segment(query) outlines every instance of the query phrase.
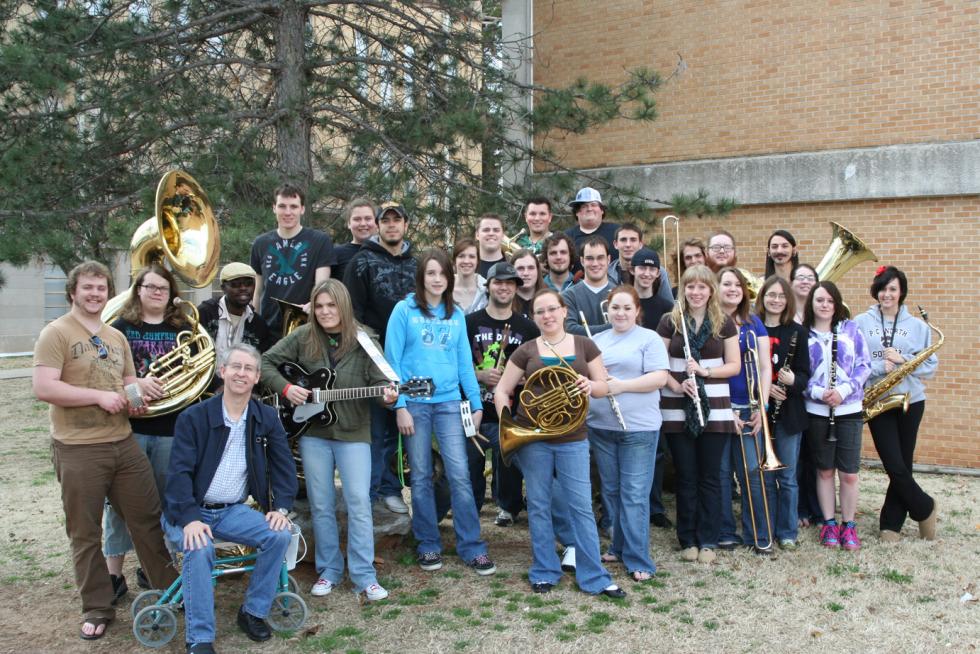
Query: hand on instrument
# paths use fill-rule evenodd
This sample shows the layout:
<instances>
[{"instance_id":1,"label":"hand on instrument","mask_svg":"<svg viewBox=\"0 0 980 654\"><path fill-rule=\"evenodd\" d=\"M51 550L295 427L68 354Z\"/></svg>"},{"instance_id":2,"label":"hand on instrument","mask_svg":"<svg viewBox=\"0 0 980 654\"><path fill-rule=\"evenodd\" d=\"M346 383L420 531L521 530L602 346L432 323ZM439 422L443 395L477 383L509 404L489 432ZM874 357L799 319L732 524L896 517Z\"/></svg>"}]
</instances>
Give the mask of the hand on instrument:
<instances>
[{"instance_id":1,"label":"hand on instrument","mask_svg":"<svg viewBox=\"0 0 980 654\"><path fill-rule=\"evenodd\" d=\"M484 411L481 410L472 412L471 416L474 427L478 433L482 420L483 412Z\"/></svg>"},{"instance_id":2,"label":"hand on instrument","mask_svg":"<svg viewBox=\"0 0 980 654\"><path fill-rule=\"evenodd\" d=\"M109 391L101 392L98 399L98 404L102 409L111 414L115 414L125 409L128 404L128 400L122 394Z\"/></svg>"},{"instance_id":3,"label":"hand on instrument","mask_svg":"<svg viewBox=\"0 0 980 654\"><path fill-rule=\"evenodd\" d=\"M165 393L165 389L163 383L157 378L153 376L148 376L136 380L141 392L145 399L149 401L161 399Z\"/></svg>"},{"instance_id":4,"label":"hand on instrument","mask_svg":"<svg viewBox=\"0 0 980 654\"><path fill-rule=\"evenodd\" d=\"M499 381L502 375L502 371L495 368L477 371L476 375L479 382L488 388L494 388Z\"/></svg>"},{"instance_id":5,"label":"hand on instrument","mask_svg":"<svg viewBox=\"0 0 980 654\"><path fill-rule=\"evenodd\" d=\"M795 377L794 373L790 370L784 369L780 369L777 378L779 382L787 386L791 386L795 382Z\"/></svg>"},{"instance_id":6,"label":"hand on instrument","mask_svg":"<svg viewBox=\"0 0 980 654\"><path fill-rule=\"evenodd\" d=\"M399 394L398 387L393 381L390 385L385 387L383 393L384 393L383 398L384 403L388 405L394 404L397 399Z\"/></svg>"},{"instance_id":7,"label":"hand on instrument","mask_svg":"<svg viewBox=\"0 0 980 654\"><path fill-rule=\"evenodd\" d=\"M745 423L745 421L741 420L739 413L735 412L733 416L733 420L736 432L736 434L742 434Z\"/></svg>"},{"instance_id":8,"label":"hand on instrument","mask_svg":"<svg viewBox=\"0 0 980 654\"><path fill-rule=\"evenodd\" d=\"M310 394L309 390L296 385L290 385L285 394L286 399L296 406L306 402Z\"/></svg>"},{"instance_id":9,"label":"hand on instrument","mask_svg":"<svg viewBox=\"0 0 980 654\"><path fill-rule=\"evenodd\" d=\"M696 381L690 378L687 378L682 382L681 387L684 393L696 401L698 401L698 394L697 385Z\"/></svg>"},{"instance_id":10,"label":"hand on instrument","mask_svg":"<svg viewBox=\"0 0 980 654\"><path fill-rule=\"evenodd\" d=\"M696 361L692 358L688 358L686 371L688 375L693 374L700 377L707 377L707 371Z\"/></svg>"},{"instance_id":11,"label":"hand on instrument","mask_svg":"<svg viewBox=\"0 0 980 654\"><path fill-rule=\"evenodd\" d=\"M196 550L205 547L208 543L208 539L213 540L213 535L211 531L210 526L203 522L195 520L187 524L183 529L184 534L183 545L184 550Z\"/></svg>"},{"instance_id":12,"label":"hand on instrument","mask_svg":"<svg viewBox=\"0 0 980 654\"><path fill-rule=\"evenodd\" d=\"M575 382L576 387L585 395L587 396L591 395L591 389L592 385L590 380L586 377L582 375L579 375Z\"/></svg>"},{"instance_id":13,"label":"hand on instrument","mask_svg":"<svg viewBox=\"0 0 980 654\"><path fill-rule=\"evenodd\" d=\"M414 419L410 412L405 408L400 408L396 410L396 422L399 433L404 436L411 436L415 434L414 425Z\"/></svg>"},{"instance_id":14,"label":"hand on instrument","mask_svg":"<svg viewBox=\"0 0 980 654\"><path fill-rule=\"evenodd\" d=\"M289 527L290 522L287 516L276 510L274 510L267 513L265 517L267 523L270 529L274 531L280 531Z\"/></svg>"},{"instance_id":15,"label":"hand on instrument","mask_svg":"<svg viewBox=\"0 0 980 654\"><path fill-rule=\"evenodd\" d=\"M772 385L770 388L770 400L775 400L784 401L787 396L785 390L776 385Z\"/></svg>"},{"instance_id":16,"label":"hand on instrument","mask_svg":"<svg viewBox=\"0 0 980 654\"><path fill-rule=\"evenodd\" d=\"M902 355L900 354L898 350L892 347L889 347L884 350L884 358L886 362L890 362L895 365L901 365L906 361Z\"/></svg>"},{"instance_id":17,"label":"hand on instrument","mask_svg":"<svg viewBox=\"0 0 980 654\"><path fill-rule=\"evenodd\" d=\"M129 407L128 412L131 417L137 417L145 415L149 411L149 407L145 402L139 406L134 406L130 404Z\"/></svg>"},{"instance_id":18,"label":"hand on instrument","mask_svg":"<svg viewBox=\"0 0 980 654\"><path fill-rule=\"evenodd\" d=\"M828 389L823 394L822 399L824 403L833 408L835 408L842 403L842 398L839 392L834 389Z\"/></svg>"},{"instance_id":19,"label":"hand on instrument","mask_svg":"<svg viewBox=\"0 0 980 654\"><path fill-rule=\"evenodd\" d=\"M608 390L608 395L617 395L623 392L622 387L623 381L616 378L610 376L607 380Z\"/></svg>"},{"instance_id":20,"label":"hand on instrument","mask_svg":"<svg viewBox=\"0 0 980 654\"><path fill-rule=\"evenodd\" d=\"M761 419L761 412L757 410L756 411L752 411L749 420L743 424L748 424L751 428L751 434L754 436L758 434L761 429L762 424Z\"/></svg>"}]
</instances>

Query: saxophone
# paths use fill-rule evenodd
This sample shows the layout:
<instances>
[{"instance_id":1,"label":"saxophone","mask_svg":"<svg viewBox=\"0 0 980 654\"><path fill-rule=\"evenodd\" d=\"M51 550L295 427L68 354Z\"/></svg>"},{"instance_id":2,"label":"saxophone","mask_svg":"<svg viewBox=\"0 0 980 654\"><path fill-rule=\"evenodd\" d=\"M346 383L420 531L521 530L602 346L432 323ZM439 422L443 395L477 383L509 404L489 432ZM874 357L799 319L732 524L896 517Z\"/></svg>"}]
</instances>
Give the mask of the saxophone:
<instances>
[{"instance_id":1,"label":"saxophone","mask_svg":"<svg viewBox=\"0 0 980 654\"><path fill-rule=\"evenodd\" d=\"M865 389L863 404L863 420L866 422L884 412L901 407L903 412L907 411L909 403L909 393L887 395L887 394L915 369L942 347L944 340L944 335L941 330L928 321L928 314L922 307L918 306L921 317L926 324L939 335L938 340L898 367L874 384Z\"/></svg>"}]
</instances>

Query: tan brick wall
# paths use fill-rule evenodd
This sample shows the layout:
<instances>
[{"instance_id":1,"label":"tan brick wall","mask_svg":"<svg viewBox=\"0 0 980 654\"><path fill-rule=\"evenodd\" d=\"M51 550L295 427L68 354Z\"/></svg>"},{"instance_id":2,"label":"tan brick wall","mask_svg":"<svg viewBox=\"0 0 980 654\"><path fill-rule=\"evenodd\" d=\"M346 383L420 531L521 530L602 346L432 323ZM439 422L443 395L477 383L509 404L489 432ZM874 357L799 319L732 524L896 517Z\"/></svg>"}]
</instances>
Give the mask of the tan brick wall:
<instances>
[{"instance_id":1,"label":"tan brick wall","mask_svg":"<svg viewBox=\"0 0 980 654\"><path fill-rule=\"evenodd\" d=\"M899 200L755 207L737 210L727 219L709 220L683 219L680 238L708 234L719 225L735 235L740 266L760 275L764 272L765 240L774 229L788 229L797 238L802 262L817 265L829 246L831 231L829 220L841 223L863 240L879 257L880 263L861 263L850 271L839 285L845 299L854 313L862 312L874 302L867 293L877 265L893 264L905 271L909 279L908 306L914 311L916 303L927 309L930 318L947 336L939 355L940 365L935 378L927 383L927 405L916 456L917 462L949 466L980 468L978 392L977 363L980 359L980 308L976 289L976 251L980 241L980 201L976 198L941 198L925 200ZM864 454L869 457L876 457L870 434L866 432ZM650 234L660 234L659 221L648 222Z\"/></svg>"},{"instance_id":2,"label":"tan brick wall","mask_svg":"<svg viewBox=\"0 0 980 654\"><path fill-rule=\"evenodd\" d=\"M624 69L645 66L669 75L681 53L687 65L686 73L670 81L656 96L661 117L649 124L620 121L595 133L548 141L572 168L583 168L786 152L814 151L879 145L966 140L980 138L980 4L974 1L813 2L764 0L754 2L613 0L600 3L582 0L534 3L535 53L534 82L550 86L565 85L582 76L612 84L624 80Z\"/></svg>"}]
</instances>

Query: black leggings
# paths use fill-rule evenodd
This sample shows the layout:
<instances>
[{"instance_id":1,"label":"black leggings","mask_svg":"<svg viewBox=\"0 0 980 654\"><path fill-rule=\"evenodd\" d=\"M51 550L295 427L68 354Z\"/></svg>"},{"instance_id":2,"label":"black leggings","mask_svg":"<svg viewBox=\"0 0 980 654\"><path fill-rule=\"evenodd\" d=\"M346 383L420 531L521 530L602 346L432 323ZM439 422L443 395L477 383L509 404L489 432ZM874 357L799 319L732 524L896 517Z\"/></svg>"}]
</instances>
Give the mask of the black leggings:
<instances>
[{"instance_id":1,"label":"black leggings","mask_svg":"<svg viewBox=\"0 0 980 654\"><path fill-rule=\"evenodd\" d=\"M907 414L897 410L890 410L879 415L868 423L876 449L890 481L880 514L879 529L899 532L907 516L916 521L923 521L933 512L934 501L918 484L913 477L913 460L918 428L924 412L924 400L910 405Z\"/></svg>"}]
</instances>

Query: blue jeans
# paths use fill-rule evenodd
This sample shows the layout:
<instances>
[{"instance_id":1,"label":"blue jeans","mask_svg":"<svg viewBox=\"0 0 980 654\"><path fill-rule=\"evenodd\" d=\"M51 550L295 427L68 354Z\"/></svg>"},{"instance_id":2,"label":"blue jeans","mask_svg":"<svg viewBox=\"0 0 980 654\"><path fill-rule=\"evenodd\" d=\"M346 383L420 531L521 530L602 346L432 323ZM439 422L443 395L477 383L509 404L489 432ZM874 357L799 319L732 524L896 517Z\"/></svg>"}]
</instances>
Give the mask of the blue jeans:
<instances>
[{"instance_id":1,"label":"blue jeans","mask_svg":"<svg viewBox=\"0 0 980 654\"><path fill-rule=\"evenodd\" d=\"M777 456L785 467L775 472L775 479L777 486L774 522L775 526L775 534L777 541L790 540L797 541L798 533L798 517L799 487L797 481L797 467L801 446L802 434L798 432L793 434L787 434L783 431L781 426L777 423L773 432L774 446Z\"/></svg>"},{"instance_id":2,"label":"blue jeans","mask_svg":"<svg viewBox=\"0 0 980 654\"><path fill-rule=\"evenodd\" d=\"M163 501L167 473L173 441L173 437L138 434L134 434L135 440L148 459L153 470L154 480L159 496ZM133 549L133 544L124 521L107 501L103 514L103 532L104 536L103 553L107 557L124 555Z\"/></svg>"},{"instance_id":3,"label":"blue jeans","mask_svg":"<svg viewBox=\"0 0 980 654\"><path fill-rule=\"evenodd\" d=\"M389 465L397 449L398 433L395 423L394 412L371 402L370 412L371 426L371 462L370 499L374 501L384 497L395 496L401 497L401 485L397 475Z\"/></svg>"},{"instance_id":4,"label":"blue jeans","mask_svg":"<svg viewBox=\"0 0 980 654\"><path fill-rule=\"evenodd\" d=\"M733 486L733 471L735 467L735 454L733 447L737 449L738 445L735 435L731 434L724 439L719 472L720 494L719 544L742 543L738 535L732 506ZM734 407L732 408L741 416L741 410Z\"/></svg>"},{"instance_id":5,"label":"blue jeans","mask_svg":"<svg viewBox=\"0 0 980 654\"><path fill-rule=\"evenodd\" d=\"M417 552L442 552L432 478L432 454L431 435L435 435L450 488L457 553L466 563L487 552L486 543L480 539L480 525L469 477L465 438L458 401L428 403L408 401L407 408L414 420L415 435L403 439L412 472L412 528L418 543Z\"/></svg>"},{"instance_id":6,"label":"blue jeans","mask_svg":"<svg viewBox=\"0 0 980 654\"><path fill-rule=\"evenodd\" d=\"M609 552L621 559L629 573L640 571L653 573L657 570L649 552L649 497L654 475L654 467L660 431L621 431L601 429L589 427L589 438L600 476L602 493L609 508L613 531L612 543Z\"/></svg>"},{"instance_id":7,"label":"blue jeans","mask_svg":"<svg viewBox=\"0 0 980 654\"><path fill-rule=\"evenodd\" d=\"M589 445L585 440L553 445L545 440L529 443L517 451L525 479L532 553L532 563L529 572L529 582L557 584L562 575L560 564L554 545L555 532L552 522L552 491L559 492L566 498L574 539L570 545L576 546L576 583L585 593L598 594L613 582L611 577L600 562L598 533L593 512L589 466Z\"/></svg>"},{"instance_id":8,"label":"blue jeans","mask_svg":"<svg viewBox=\"0 0 980 654\"><path fill-rule=\"evenodd\" d=\"M765 491L767 497L763 497L763 482L759 474L759 456L764 453L764 436L761 429L754 438L751 434L751 428L747 423L752 412L748 409L739 409L741 419L746 422L741 435L734 436L729 439L733 457L733 464L742 490L741 503L742 542L762 548L770 547L774 544L773 537L772 511L775 504L775 476L773 472L764 473ZM755 517L755 538L753 532L752 513ZM769 505L769 519L767 522L765 506ZM746 480L746 467L749 472ZM739 437L743 442L739 445Z\"/></svg>"},{"instance_id":9,"label":"blue jeans","mask_svg":"<svg viewBox=\"0 0 980 654\"><path fill-rule=\"evenodd\" d=\"M302 458L315 538L315 558L318 575L336 584L342 580L344 569L344 558L340 548L336 515L335 470L339 470L347 513L347 558L351 580L358 593L377 582L374 560L374 539L372 511L369 493L371 454L369 443L331 440L305 435L299 442L299 450Z\"/></svg>"},{"instance_id":10,"label":"blue jeans","mask_svg":"<svg viewBox=\"0 0 980 654\"><path fill-rule=\"evenodd\" d=\"M499 424L495 422L480 425L480 433L488 439L489 443L480 443L484 450L491 450L493 478L491 491L498 507L509 512L515 517L523 510L524 504L522 487L523 477L518 467L514 464L507 466L503 464L499 451ZM467 438L467 450L471 483L478 513L482 508L486 494L485 458Z\"/></svg>"},{"instance_id":11,"label":"blue jeans","mask_svg":"<svg viewBox=\"0 0 980 654\"><path fill-rule=\"evenodd\" d=\"M289 529L274 531L270 529L263 514L243 504L236 504L222 509L200 509L202 521L210 526L214 537L219 541L229 541L257 548L258 554L249 582L242 608L251 615L264 619L268 615L272 601L277 591L279 576L291 537ZM167 522L164 516L161 520L167 539L183 550L182 585L185 613L185 639L187 643L215 642L214 598L211 573L215 560L215 550L211 540L205 547L194 550L183 549L183 529Z\"/></svg>"},{"instance_id":12,"label":"blue jeans","mask_svg":"<svg viewBox=\"0 0 980 654\"><path fill-rule=\"evenodd\" d=\"M562 492L561 487L557 479L553 475L552 482L551 505L551 516L554 534L554 538L564 547L574 547L575 538L568 501ZM521 458L515 455L511 460L511 466L520 471ZM522 478L524 474L520 473Z\"/></svg>"}]
</instances>

